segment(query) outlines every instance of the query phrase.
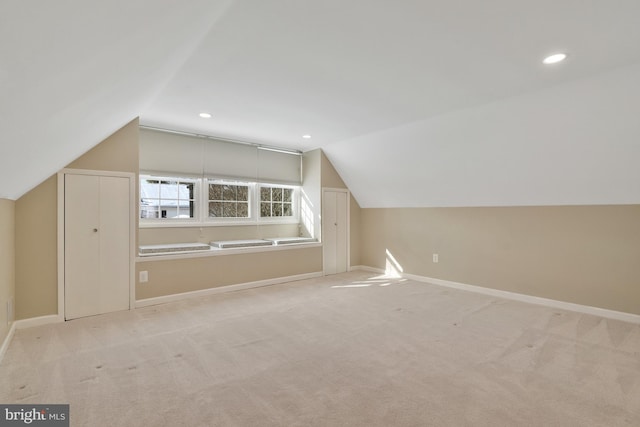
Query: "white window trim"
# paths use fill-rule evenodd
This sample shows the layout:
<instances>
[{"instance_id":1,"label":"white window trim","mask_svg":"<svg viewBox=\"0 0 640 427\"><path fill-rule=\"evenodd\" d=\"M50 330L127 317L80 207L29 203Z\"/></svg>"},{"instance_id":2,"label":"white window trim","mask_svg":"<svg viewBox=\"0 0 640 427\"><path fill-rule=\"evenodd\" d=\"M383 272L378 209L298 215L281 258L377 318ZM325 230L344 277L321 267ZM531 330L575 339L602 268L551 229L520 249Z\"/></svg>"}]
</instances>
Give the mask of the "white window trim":
<instances>
[{"instance_id":1,"label":"white window trim","mask_svg":"<svg viewBox=\"0 0 640 427\"><path fill-rule=\"evenodd\" d=\"M257 183L255 192L256 196L256 201L255 205L257 222L261 224L283 224L300 223L300 200L301 186L272 183L262 182L261 183ZM292 209L295 215L284 217L260 217L260 205L261 201L260 196L260 189L263 187L269 187L288 188L293 189L292 202Z\"/></svg>"},{"instance_id":2,"label":"white window trim","mask_svg":"<svg viewBox=\"0 0 640 427\"><path fill-rule=\"evenodd\" d=\"M141 179L168 180L175 180L194 183L194 200L195 206L193 218L140 218L140 201L142 197L141 194L138 200L137 213L139 221L139 225L141 228L152 227L169 227L192 226L197 226L201 224L200 216L199 201L201 198L201 179L199 178L178 176L160 175L141 173L138 180L138 188L140 188Z\"/></svg>"},{"instance_id":3,"label":"white window trim","mask_svg":"<svg viewBox=\"0 0 640 427\"><path fill-rule=\"evenodd\" d=\"M203 202L201 207L202 217L202 223L206 225L247 225L254 224L256 221L255 213L253 207L255 199L255 189L256 183L247 181L224 179L222 178L206 177L203 179L204 193L202 198ZM249 189L248 201L249 205L249 218L239 218L235 217L229 218L219 217L221 218L209 217L209 205L208 186L210 182L213 183L219 183L233 185L247 185Z\"/></svg>"},{"instance_id":4,"label":"white window trim","mask_svg":"<svg viewBox=\"0 0 640 427\"><path fill-rule=\"evenodd\" d=\"M182 180L195 183L194 194L195 205L194 218L153 218L140 218L140 197L138 201L137 213L139 220L139 228L178 228L185 227L234 226L288 224L298 224L300 220L300 208L301 186L297 185L263 182L255 182L211 176L199 177L174 175L169 173L155 173L143 172L139 174L138 187L142 179L175 180ZM209 199L208 186L209 182L215 182L249 186L249 218L209 218ZM262 186L286 188L294 189L292 204L294 215L290 217L260 217L260 190Z\"/></svg>"}]
</instances>

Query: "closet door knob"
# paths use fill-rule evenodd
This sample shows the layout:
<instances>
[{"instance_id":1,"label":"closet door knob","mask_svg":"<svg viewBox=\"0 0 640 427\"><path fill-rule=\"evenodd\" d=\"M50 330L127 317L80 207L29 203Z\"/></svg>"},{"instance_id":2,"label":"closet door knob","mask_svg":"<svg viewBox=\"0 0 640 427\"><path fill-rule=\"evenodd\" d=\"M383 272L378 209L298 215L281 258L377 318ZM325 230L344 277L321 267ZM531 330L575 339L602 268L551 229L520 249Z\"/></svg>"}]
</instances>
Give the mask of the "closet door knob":
<instances>
[{"instance_id":1,"label":"closet door knob","mask_svg":"<svg viewBox=\"0 0 640 427\"><path fill-rule=\"evenodd\" d=\"M98 230L99 229L95 228L93 230L94 234L96 232L98 232Z\"/></svg>"}]
</instances>

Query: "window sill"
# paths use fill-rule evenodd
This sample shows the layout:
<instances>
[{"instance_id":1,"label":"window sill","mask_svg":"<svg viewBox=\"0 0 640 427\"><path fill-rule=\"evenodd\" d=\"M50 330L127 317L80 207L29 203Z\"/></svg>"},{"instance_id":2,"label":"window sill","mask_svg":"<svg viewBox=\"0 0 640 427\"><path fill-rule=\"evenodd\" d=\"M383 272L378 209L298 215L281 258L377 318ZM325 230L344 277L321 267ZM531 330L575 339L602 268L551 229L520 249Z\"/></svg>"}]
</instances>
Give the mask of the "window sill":
<instances>
[{"instance_id":1,"label":"window sill","mask_svg":"<svg viewBox=\"0 0 640 427\"><path fill-rule=\"evenodd\" d=\"M194 258L202 258L206 257L243 254L264 252L303 249L323 246L321 242L306 242L304 243L291 243L280 245L235 248L216 248L212 247L208 250L186 251L144 254L139 254L136 258L136 262L146 262Z\"/></svg>"}]
</instances>

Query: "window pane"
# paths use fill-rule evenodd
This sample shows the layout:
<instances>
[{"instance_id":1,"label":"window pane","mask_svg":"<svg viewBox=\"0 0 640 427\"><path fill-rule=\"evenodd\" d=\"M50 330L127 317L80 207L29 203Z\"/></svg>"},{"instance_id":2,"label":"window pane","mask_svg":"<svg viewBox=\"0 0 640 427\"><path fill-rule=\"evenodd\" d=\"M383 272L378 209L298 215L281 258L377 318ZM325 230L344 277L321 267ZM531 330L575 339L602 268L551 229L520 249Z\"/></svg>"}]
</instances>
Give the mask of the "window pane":
<instances>
[{"instance_id":1,"label":"window pane","mask_svg":"<svg viewBox=\"0 0 640 427\"><path fill-rule=\"evenodd\" d=\"M157 202L152 201L144 198L141 202L140 211L140 218L159 218L159 211L157 206Z\"/></svg>"},{"instance_id":2,"label":"window pane","mask_svg":"<svg viewBox=\"0 0 640 427\"><path fill-rule=\"evenodd\" d=\"M282 201L282 197L283 189L281 188L272 188L272 193L273 201Z\"/></svg>"},{"instance_id":3,"label":"window pane","mask_svg":"<svg viewBox=\"0 0 640 427\"><path fill-rule=\"evenodd\" d=\"M236 203L234 202L224 202L223 205L223 216L226 217L236 217L236 211L237 213L236 207Z\"/></svg>"},{"instance_id":4,"label":"window pane","mask_svg":"<svg viewBox=\"0 0 640 427\"><path fill-rule=\"evenodd\" d=\"M248 201L248 196L249 192L247 186L237 186L237 200L240 201Z\"/></svg>"},{"instance_id":5,"label":"window pane","mask_svg":"<svg viewBox=\"0 0 640 427\"><path fill-rule=\"evenodd\" d=\"M160 197L163 199L178 199L178 189L177 182L173 181L161 181L160 186Z\"/></svg>"},{"instance_id":6,"label":"window pane","mask_svg":"<svg viewBox=\"0 0 640 427\"><path fill-rule=\"evenodd\" d=\"M271 191L270 187L261 187L260 192L261 201L270 201L271 199Z\"/></svg>"},{"instance_id":7,"label":"window pane","mask_svg":"<svg viewBox=\"0 0 640 427\"><path fill-rule=\"evenodd\" d=\"M273 216L282 216L282 204L278 203L274 203L272 207L273 211Z\"/></svg>"},{"instance_id":8,"label":"window pane","mask_svg":"<svg viewBox=\"0 0 640 427\"><path fill-rule=\"evenodd\" d=\"M292 202L292 198L293 190L291 189L286 188L284 189L283 190L283 201L288 202Z\"/></svg>"},{"instance_id":9,"label":"window pane","mask_svg":"<svg viewBox=\"0 0 640 427\"><path fill-rule=\"evenodd\" d=\"M248 203L244 203L240 202L238 203L237 204L237 215L238 217L247 218L249 217L249 214Z\"/></svg>"},{"instance_id":10,"label":"window pane","mask_svg":"<svg viewBox=\"0 0 640 427\"><path fill-rule=\"evenodd\" d=\"M293 216L292 205L291 203L284 203L283 206L283 216Z\"/></svg>"},{"instance_id":11,"label":"window pane","mask_svg":"<svg viewBox=\"0 0 640 427\"><path fill-rule=\"evenodd\" d=\"M263 217L270 217L271 215L271 203L261 203L261 211L260 215Z\"/></svg>"},{"instance_id":12,"label":"window pane","mask_svg":"<svg viewBox=\"0 0 640 427\"><path fill-rule=\"evenodd\" d=\"M220 202L212 202L210 203L209 204L209 217L222 217L223 212L222 203Z\"/></svg>"},{"instance_id":13,"label":"window pane","mask_svg":"<svg viewBox=\"0 0 640 427\"><path fill-rule=\"evenodd\" d=\"M179 198L182 199L193 199L195 195L194 189L195 185L195 183L181 183L179 186Z\"/></svg>"},{"instance_id":14,"label":"window pane","mask_svg":"<svg viewBox=\"0 0 640 427\"><path fill-rule=\"evenodd\" d=\"M175 219L180 218L185 219L195 218L196 205L195 194L196 182L192 181L182 181L172 178L159 179L147 178L140 178L140 218L151 219Z\"/></svg>"},{"instance_id":15,"label":"window pane","mask_svg":"<svg viewBox=\"0 0 640 427\"><path fill-rule=\"evenodd\" d=\"M222 200L222 186L218 184L209 184L209 200Z\"/></svg>"},{"instance_id":16,"label":"window pane","mask_svg":"<svg viewBox=\"0 0 640 427\"><path fill-rule=\"evenodd\" d=\"M178 211L177 212L177 218L193 218L192 211L188 206L186 207L179 207Z\"/></svg>"},{"instance_id":17,"label":"window pane","mask_svg":"<svg viewBox=\"0 0 640 427\"><path fill-rule=\"evenodd\" d=\"M179 205L177 200L162 200L160 208L161 212L161 218L177 218Z\"/></svg>"},{"instance_id":18,"label":"window pane","mask_svg":"<svg viewBox=\"0 0 640 427\"><path fill-rule=\"evenodd\" d=\"M223 200L227 200L229 201L236 200L236 186L230 185L224 185L223 188Z\"/></svg>"}]
</instances>

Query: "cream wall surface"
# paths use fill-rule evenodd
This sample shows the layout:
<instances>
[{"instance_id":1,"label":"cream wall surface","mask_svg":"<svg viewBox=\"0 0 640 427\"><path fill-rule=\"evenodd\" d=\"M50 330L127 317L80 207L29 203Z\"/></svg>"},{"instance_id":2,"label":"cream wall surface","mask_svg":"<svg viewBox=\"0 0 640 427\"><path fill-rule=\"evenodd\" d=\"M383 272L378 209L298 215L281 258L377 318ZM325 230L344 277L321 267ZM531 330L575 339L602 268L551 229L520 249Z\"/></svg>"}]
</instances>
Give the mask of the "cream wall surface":
<instances>
[{"instance_id":1,"label":"cream wall surface","mask_svg":"<svg viewBox=\"0 0 640 427\"><path fill-rule=\"evenodd\" d=\"M307 248L293 248L285 250L277 250L243 254L215 256L156 261L152 259L137 261L137 271L148 271L149 283L138 283L136 290L137 300L214 288L222 286L238 284L318 272L322 271L322 247L311 247Z\"/></svg>"},{"instance_id":2,"label":"cream wall surface","mask_svg":"<svg viewBox=\"0 0 640 427\"><path fill-rule=\"evenodd\" d=\"M54 175L24 195L16 201L16 319L22 319L57 314L57 177Z\"/></svg>"},{"instance_id":3,"label":"cream wall surface","mask_svg":"<svg viewBox=\"0 0 640 427\"><path fill-rule=\"evenodd\" d=\"M384 269L390 254L406 273L624 312L640 315L640 205L613 205L607 206L514 207L478 208L432 208L362 209L361 264ZM440 255L438 264L431 261L434 253Z\"/></svg>"}]
</instances>

